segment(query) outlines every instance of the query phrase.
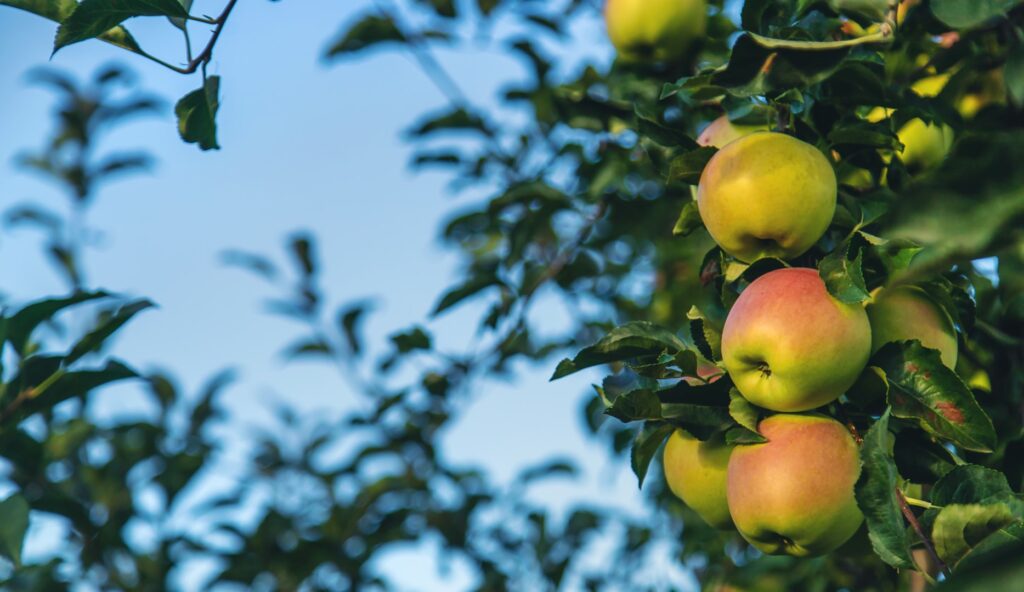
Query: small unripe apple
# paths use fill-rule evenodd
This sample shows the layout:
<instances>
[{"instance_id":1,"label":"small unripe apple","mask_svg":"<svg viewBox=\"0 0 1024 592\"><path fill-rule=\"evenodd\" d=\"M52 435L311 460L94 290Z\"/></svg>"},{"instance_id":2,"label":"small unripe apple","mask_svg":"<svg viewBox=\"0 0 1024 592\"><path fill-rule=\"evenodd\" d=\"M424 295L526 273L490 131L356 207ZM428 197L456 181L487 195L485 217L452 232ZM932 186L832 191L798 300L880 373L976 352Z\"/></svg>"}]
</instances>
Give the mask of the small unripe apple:
<instances>
[{"instance_id":1,"label":"small unripe apple","mask_svg":"<svg viewBox=\"0 0 1024 592\"><path fill-rule=\"evenodd\" d=\"M726 497L726 482L728 461L733 447L726 444L722 435L715 435L712 439L702 442L684 431L677 428L666 443L663 458L664 472L669 489L713 528L726 529L733 527Z\"/></svg>"},{"instance_id":2,"label":"small unripe apple","mask_svg":"<svg viewBox=\"0 0 1024 592\"><path fill-rule=\"evenodd\" d=\"M737 446L730 457L727 482L728 505L736 527L744 538L761 551L770 554L787 554L801 557L821 555L837 549L856 533L863 519L854 496L854 486L860 474L860 462L858 446L845 427L833 419L817 415L779 414L761 420L758 431L769 441L765 443Z\"/></svg>"},{"instance_id":3,"label":"small unripe apple","mask_svg":"<svg viewBox=\"0 0 1024 592\"><path fill-rule=\"evenodd\" d=\"M742 396L754 404L774 411L791 412L804 411L830 403L852 386L866 365L871 351L871 328L863 306L844 303L830 296L816 269L806 268L785 268L772 271L758 278L743 291L729 312L722 333L721 348L724 365Z\"/></svg>"},{"instance_id":4,"label":"small unripe apple","mask_svg":"<svg viewBox=\"0 0 1024 592\"><path fill-rule=\"evenodd\" d=\"M904 146L899 158L910 171L923 171L934 167L941 163L953 143L953 130L948 125L925 122L917 117L905 123L897 132L897 137ZM941 92L950 78L950 74L942 74L921 79L914 83L911 87L914 92L923 97L935 97ZM877 107L867 114L868 121L879 122L891 114L885 108Z\"/></svg>"},{"instance_id":5,"label":"small unripe apple","mask_svg":"<svg viewBox=\"0 0 1024 592\"><path fill-rule=\"evenodd\" d=\"M912 286L898 286L891 288L874 290L872 299L866 308L872 331L872 351L876 351L888 342L918 339L923 346L940 351L943 364L950 368L955 368L958 352L958 345L956 333L951 319L922 289Z\"/></svg>"},{"instance_id":6,"label":"small unripe apple","mask_svg":"<svg viewBox=\"0 0 1024 592\"><path fill-rule=\"evenodd\" d=\"M759 125L741 124L732 123L726 115L722 115L710 123L697 138L697 143L701 146L710 146L721 148L735 140L758 131L768 131L770 127L766 124Z\"/></svg>"},{"instance_id":7,"label":"small unripe apple","mask_svg":"<svg viewBox=\"0 0 1024 592\"><path fill-rule=\"evenodd\" d=\"M834 172L827 158L815 147L785 134L772 132L756 132L728 143L709 160L701 176L697 193L698 209L708 231L722 249L739 260L749 263L763 257L791 258L803 254L824 234L832 219L836 206L837 184Z\"/></svg>"},{"instance_id":8,"label":"small unripe apple","mask_svg":"<svg viewBox=\"0 0 1024 592\"><path fill-rule=\"evenodd\" d=\"M607 0L604 13L608 34L621 59L636 62L648 61L657 62L675 60L682 56L696 38L703 36L706 27L707 13L707 0Z\"/></svg>"}]
</instances>

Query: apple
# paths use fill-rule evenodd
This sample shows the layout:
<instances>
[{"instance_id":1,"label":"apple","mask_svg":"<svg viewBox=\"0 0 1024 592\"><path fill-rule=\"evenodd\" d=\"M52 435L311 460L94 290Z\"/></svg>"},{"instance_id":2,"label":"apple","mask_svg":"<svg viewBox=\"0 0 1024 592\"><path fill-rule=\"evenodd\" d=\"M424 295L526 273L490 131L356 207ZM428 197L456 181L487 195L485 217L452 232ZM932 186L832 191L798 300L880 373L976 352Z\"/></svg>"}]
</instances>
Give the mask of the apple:
<instances>
[{"instance_id":1,"label":"apple","mask_svg":"<svg viewBox=\"0 0 1024 592\"><path fill-rule=\"evenodd\" d=\"M950 368L955 368L958 352L958 345L956 333L952 321L946 312L941 308L920 288L913 286L898 286L873 291L871 300L865 308L870 322L872 335L872 351L876 351L888 342L917 339L926 347L940 351L943 364Z\"/></svg>"},{"instance_id":2,"label":"apple","mask_svg":"<svg viewBox=\"0 0 1024 592\"><path fill-rule=\"evenodd\" d=\"M927 123L917 117L904 124L897 132L897 137L904 146L899 158L910 171L917 172L933 168L942 162L951 147L953 140L953 130L948 125ZM920 79L910 87L918 95L928 98L937 96L944 88L950 77L948 73ZM877 107L867 114L867 120L874 122L882 121L891 114L886 108Z\"/></svg>"},{"instance_id":3,"label":"apple","mask_svg":"<svg viewBox=\"0 0 1024 592\"><path fill-rule=\"evenodd\" d=\"M712 527L720 529L727 529L732 527L726 496L727 467L733 447L726 444L723 435L717 434L709 440L702 442L681 429L676 429L666 444L663 457L664 474L670 490Z\"/></svg>"},{"instance_id":4,"label":"apple","mask_svg":"<svg viewBox=\"0 0 1024 592\"><path fill-rule=\"evenodd\" d=\"M721 348L724 365L740 393L753 404L775 411L790 412L804 411L830 403L852 386L866 365L871 352L871 327L863 306L844 303L831 296L814 268L785 268L772 271L756 279L741 294L729 312L722 333Z\"/></svg>"},{"instance_id":5,"label":"apple","mask_svg":"<svg viewBox=\"0 0 1024 592\"><path fill-rule=\"evenodd\" d=\"M670 61L680 58L696 38L703 36L706 27L707 13L707 0L607 0L604 12L608 35L620 58L631 62L654 61Z\"/></svg>"},{"instance_id":6,"label":"apple","mask_svg":"<svg viewBox=\"0 0 1024 592\"><path fill-rule=\"evenodd\" d=\"M710 146L721 148L735 140L758 131L767 131L769 128L768 124L756 125L732 123L726 115L722 115L710 123L697 138L697 143L701 146Z\"/></svg>"},{"instance_id":7,"label":"apple","mask_svg":"<svg viewBox=\"0 0 1024 592\"><path fill-rule=\"evenodd\" d=\"M836 176L827 158L815 147L785 134L772 132L755 132L727 144L712 157L705 167L698 184L697 197L699 213L709 233L723 250L740 260L749 263L763 257L791 258L803 254L824 234L835 213L837 189Z\"/></svg>"},{"instance_id":8,"label":"apple","mask_svg":"<svg viewBox=\"0 0 1024 592\"><path fill-rule=\"evenodd\" d=\"M769 441L765 443L736 446L730 458L727 479L728 506L737 529L748 542L766 554L787 554L801 557L821 555L839 548L857 532L863 519L854 496L854 486L860 474L860 462L858 446L845 427L833 419L818 415L780 414L761 420L758 431Z\"/></svg>"}]
</instances>

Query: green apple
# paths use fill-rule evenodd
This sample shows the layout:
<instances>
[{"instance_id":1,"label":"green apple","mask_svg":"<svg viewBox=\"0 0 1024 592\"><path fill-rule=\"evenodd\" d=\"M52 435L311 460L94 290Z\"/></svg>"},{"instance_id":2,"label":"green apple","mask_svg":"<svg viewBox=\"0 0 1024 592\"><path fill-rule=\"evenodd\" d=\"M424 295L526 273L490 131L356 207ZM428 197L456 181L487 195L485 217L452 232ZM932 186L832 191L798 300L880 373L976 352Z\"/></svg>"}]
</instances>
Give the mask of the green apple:
<instances>
[{"instance_id":1,"label":"green apple","mask_svg":"<svg viewBox=\"0 0 1024 592\"><path fill-rule=\"evenodd\" d=\"M821 555L839 548L856 533L863 519L854 496L854 486L860 474L859 447L844 426L831 418L817 415L779 414L760 421L759 432L769 441L765 443L737 446L730 457L727 481L728 505L735 524L741 535L755 547L768 554L787 554L801 557Z\"/></svg>"},{"instance_id":2,"label":"green apple","mask_svg":"<svg viewBox=\"0 0 1024 592\"><path fill-rule=\"evenodd\" d=\"M711 236L723 250L742 261L751 262L763 257L791 258L803 254L823 235L832 220L836 208L837 181L831 165L824 155L815 147L785 134L772 132L755 132L727 144L710 159L701 176L697 192L698 208L702 219Z\"/></svg>"},{"instance_id":3,"label":"green apple","mask_svg":"<svg viewBox=\"0 0 1024 592\"><path fill-rule=\"evenodd\" d=\"M719 434L707 441L702 442L684 431L677 428L666 443L663 458L664 473L670 490L712 527L720 529L727 529L732 527L726 496L727 467L733 447L726 444L723 436Z\"/></svg>"},{"instance_id":4,"label":"green apple","mask_svg":"<svg viewBox=\"0 0 1024 592\"><path fill-rule=\"evenodd\" d=\"M876 289L872 294L872 298L865 308L871 325L872 339L872 351L876 351L888 342L917 339L926 347L940 351L943 364L950 368L955 368L958 352L958 345L956 333L951 318L921 289L914 286L899 286L885 289Z\"/></svg>"},{"instance_id":5,"label":"green apple","mask_svg":"<svg viewBox=\"0 0 1024 592\"><path fill-rule=\"evenodd\" d=\"M916 172L933 168L942 162L951 147L953 140L953 130L948 125L927 123L917 117L904 124L897 132L897 137L904 147L899 158L910 171ZM937 96L943 89L951 76L948 73L920 79L910 87L918 95L928 98ZM868 121L877 122L882 120L892 114L887 109L876 107L867 116Z\"/></svg>"},{"instance_id":6,"label":"green apple","mask_svg":"<svg viewBox=\"0 0 1024 592\"><path fill-rule=\"evenodd\" d=\"M761 125L739 124L733 123L726 115L722 115L710 123L697 138L697 143L702 146L710 146L721 148L733 141L758 131L767 131L770 127L766 124Z\"/></svg>"},{"instance_id":7,"label":"green apple","mask_svg":"<svg viewBox=\"0 0 1024 592\"><path fill-rule=\"evenodd\" d=\"M865 367L871 352L871 327L863 306L844 303L831 296L814 268L786 268L772 271L758 278L743 291L729 312L722 333L721 348L724 365L740 393L753 404L775 411L798 412L828 404L844 393L855 381Z\"/></svg>"},{"instance_id":8,"label":"green apple","mask_svg":"<svg viewBox=\"0 0 1024 592\"><path fill-rule=\"evenodd\" d=\"M707 13L707 0L607 0L604 12L608 35L620 58L627 61L670 61L680 58L696 38L703 36L706 27Z\"/></svg>"}]
</instances>

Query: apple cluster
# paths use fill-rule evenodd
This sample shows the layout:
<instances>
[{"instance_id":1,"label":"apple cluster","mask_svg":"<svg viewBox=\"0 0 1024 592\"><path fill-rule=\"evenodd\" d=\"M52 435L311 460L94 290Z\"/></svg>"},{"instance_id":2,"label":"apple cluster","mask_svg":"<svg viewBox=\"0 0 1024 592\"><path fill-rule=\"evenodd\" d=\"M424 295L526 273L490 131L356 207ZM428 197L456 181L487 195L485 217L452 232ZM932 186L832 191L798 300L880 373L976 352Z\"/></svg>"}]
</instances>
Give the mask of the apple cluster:
<instances>
[{"instance_id":1,"label":"apple cluster","mask_svg":"<svg viewBox=\"0 0 1024 592\"><path fill-rule=\"evenodd\" d=\"M757 425L765 443L731 446L720 435L703 442L678 429L669 439L664 454L665 473L670 489L710 524L718 528L734 528L763 553L813 557L838 549L857 532L863 520L853 493L860 471L859 447L846 426L828 416L812 412L838 399L858 381L871 354L887 342L914 339L941 352L943 362L952 368L957 356L956 333L948 316L918 288L906 286L874 291L867 305L844 303L830 295L816 268L785 267L760 276L743 291L728 313L721 339L722 363L742 397L771 414ZM823 236L836 210L837 181L831 163L818 149L791 136L749 126L736 126L723 117L707 127L698 142L720 148L705 167L697 189L698 210L711 236L726 253L748 264L765 257L789 259L802 255Z\"/></svg>"}]
</instances>

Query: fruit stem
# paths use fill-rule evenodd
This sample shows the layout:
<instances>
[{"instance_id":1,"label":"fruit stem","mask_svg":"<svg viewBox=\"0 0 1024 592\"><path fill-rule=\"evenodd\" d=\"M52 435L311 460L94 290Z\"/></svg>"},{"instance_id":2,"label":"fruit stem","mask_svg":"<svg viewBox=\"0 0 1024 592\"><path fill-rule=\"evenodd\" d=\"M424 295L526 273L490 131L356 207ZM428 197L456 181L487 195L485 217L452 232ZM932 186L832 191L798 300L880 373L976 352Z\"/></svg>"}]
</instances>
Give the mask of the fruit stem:
<instances>
[{"instance_id":1,"label":"fruit stem","mask_svg":"<svg viewBox=\"0 0 1024 592\"><path fill-rule=\"evenodd\" d=\"M908 505L922 508L927 509L939 509L942 507L933 504L927 501L907 496L904 493L904 499Z\"/></svg>"},{"instance_id":2,"label":"fruit stem","mask_svg":"<svg viewBox=\"0 0 1024 592\"><path fill-rule=\"evenodd\" d=\"M900 507L902 513L922 542L926 550L939 569L946 577L950 577L950 572L944 563L938 556L931 542L924 533L920 523L909 506L908 500L901 490L897 487L895 491Z\"/></svg>"}]
</instances>

